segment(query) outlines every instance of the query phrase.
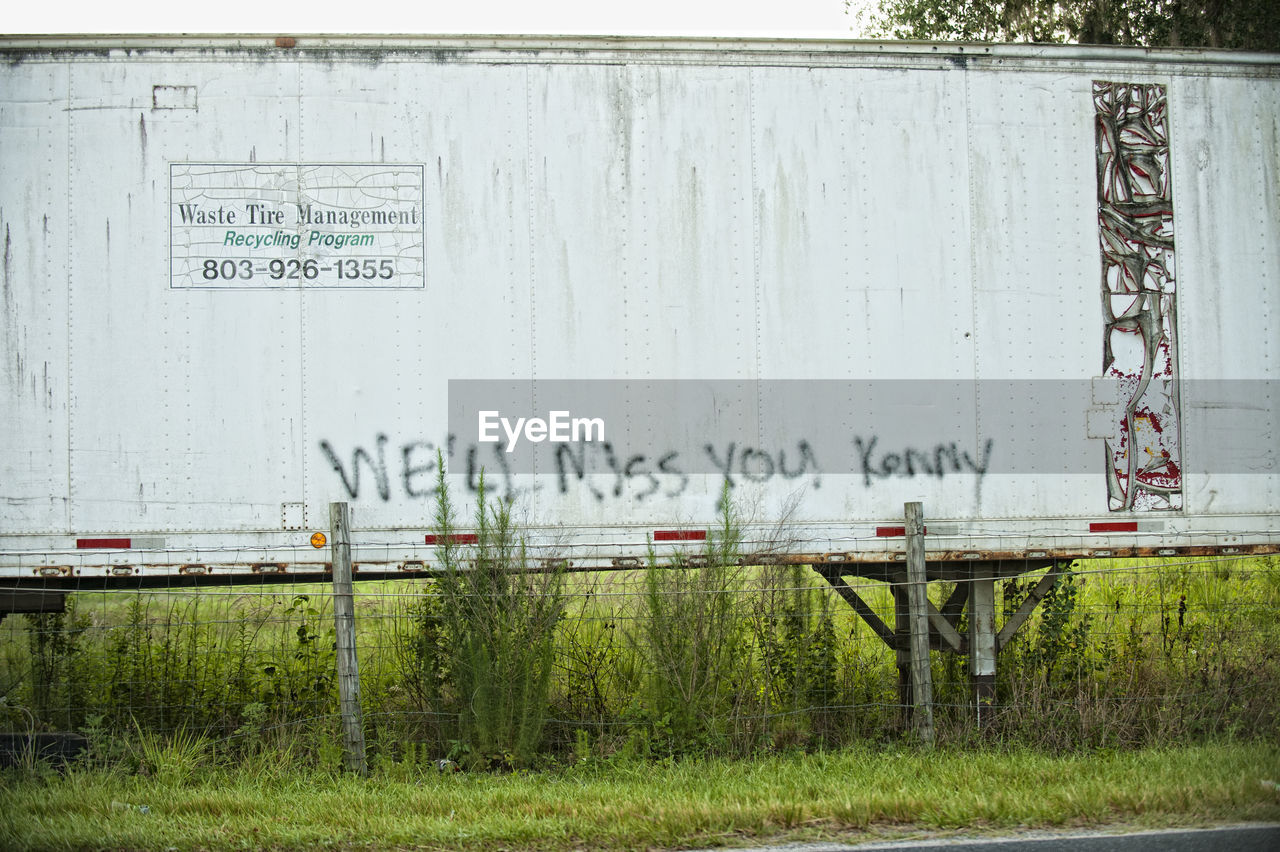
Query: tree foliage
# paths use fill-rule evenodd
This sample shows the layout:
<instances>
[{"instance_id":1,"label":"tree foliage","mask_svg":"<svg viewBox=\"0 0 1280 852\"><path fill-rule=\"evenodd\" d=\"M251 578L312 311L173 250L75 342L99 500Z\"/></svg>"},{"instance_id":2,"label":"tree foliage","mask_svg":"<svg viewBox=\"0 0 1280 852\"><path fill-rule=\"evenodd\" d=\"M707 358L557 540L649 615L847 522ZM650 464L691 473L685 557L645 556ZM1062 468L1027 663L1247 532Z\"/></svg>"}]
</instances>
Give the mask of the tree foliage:
<instances>
[{"instance_id":1,"label":"tree foliage","mask_svg":"<svg viewBox=\"0 0 1280 852\"><path fill-rule=\"evenodd\" d=\"M1091 44L1233 48L1261 51L1280 51L1280 3L1275 0L992 0L881 0L871 19L873 35L900 39L987 42L1068 42Z\"/></svg>"}]
</instances>

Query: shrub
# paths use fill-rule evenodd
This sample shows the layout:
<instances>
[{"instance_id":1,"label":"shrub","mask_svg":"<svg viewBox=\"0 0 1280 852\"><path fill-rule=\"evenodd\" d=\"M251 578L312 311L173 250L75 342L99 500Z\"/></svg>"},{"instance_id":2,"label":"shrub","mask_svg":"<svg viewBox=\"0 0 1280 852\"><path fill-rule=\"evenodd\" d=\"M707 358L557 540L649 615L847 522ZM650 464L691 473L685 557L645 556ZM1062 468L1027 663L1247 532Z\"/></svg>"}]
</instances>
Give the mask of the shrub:
<instances>
[{"instance_id":1,"label":"shrub","mask_svg":"<svg viewBox=\"0 0 1280 852\"><path fill-rule=\"evenodd\" d=\"M563 568L553 560L534 566L512 519L511 502L487 497L483 473L480 477L474 546L455 542L456 517L440 457L435 520L439 574L435 584L439 604L421 604L418 640L423 663L434 668L425 684L439 691L443 703L452 705L458 720L455 756L470 766L529 766L539 748L546 719L557 624L564 610ZM441 649L440 633L446 638Z\"/></svg>"}]
</instances>

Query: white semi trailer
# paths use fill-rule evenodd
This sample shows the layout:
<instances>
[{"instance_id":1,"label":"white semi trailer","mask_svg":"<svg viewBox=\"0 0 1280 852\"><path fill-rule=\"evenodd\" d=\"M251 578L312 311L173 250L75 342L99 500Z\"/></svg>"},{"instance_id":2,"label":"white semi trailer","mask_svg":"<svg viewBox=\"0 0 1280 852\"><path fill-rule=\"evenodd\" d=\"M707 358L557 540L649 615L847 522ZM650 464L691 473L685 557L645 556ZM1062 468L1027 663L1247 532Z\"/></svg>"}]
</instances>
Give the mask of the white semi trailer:
<instances>
[{"instance_id":1,"label":"white semi trailer","mask_svg":"<svg viewBox=\"0 0 1280 852\"><path fill-rule=\"evenodd\" d=\"M795 41L533 38L7 38L0 39L0 226L3 236L3 329L0 335L0 580L58 586L322 575L328 555L310 539L328 528L329 502L353 505L357 570L370 577L431 568L437 453L456 497L471 502L482 470L493 493L514 497L536 555L587 568L636 565L650 548L698 548L725 492L756 522L746 532L753 558L882 566L903 558L902 504L923 502L931 564L998 561L1027 566L1075 556L1279 552L1280 56L1207 51Z\"/></svg>"}]
</instances>

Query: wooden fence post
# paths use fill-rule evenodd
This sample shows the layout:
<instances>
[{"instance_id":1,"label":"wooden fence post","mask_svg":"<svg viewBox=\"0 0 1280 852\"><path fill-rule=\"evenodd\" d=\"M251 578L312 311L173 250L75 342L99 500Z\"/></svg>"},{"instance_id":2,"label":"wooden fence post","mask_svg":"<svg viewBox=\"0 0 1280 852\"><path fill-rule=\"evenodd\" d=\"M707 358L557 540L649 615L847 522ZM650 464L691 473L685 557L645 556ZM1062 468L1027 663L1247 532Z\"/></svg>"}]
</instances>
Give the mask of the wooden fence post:
<instances>
[{"instance_id":1,"label":"wooden fence post","mask_svg":"<svg viewBox=\"0 0 1280 852\"><path fill-rule=\"evenodd\" d=\"M907 590L910 625L911 678L914 709L912 716L914 729L926 745L932 747L935 741L933 713L932 684L929 650L929 625L924 535L923 509L921 502L909 502L904 505L907 554Z\"/></svg>"},{"instance_id":2,"label":"wooden fence post","mask_svg":"<svg viewBox=\"0 0 1280 852\"><path fill-rule=\"evenodd\" d=\"M332 573L336 645L336 659L339 693L339 702L347 769L367 776L365 745L360 698L360 686L356 644L350 540L349 505L345 502L330 503Z\"/></svg>"}]
</instances>

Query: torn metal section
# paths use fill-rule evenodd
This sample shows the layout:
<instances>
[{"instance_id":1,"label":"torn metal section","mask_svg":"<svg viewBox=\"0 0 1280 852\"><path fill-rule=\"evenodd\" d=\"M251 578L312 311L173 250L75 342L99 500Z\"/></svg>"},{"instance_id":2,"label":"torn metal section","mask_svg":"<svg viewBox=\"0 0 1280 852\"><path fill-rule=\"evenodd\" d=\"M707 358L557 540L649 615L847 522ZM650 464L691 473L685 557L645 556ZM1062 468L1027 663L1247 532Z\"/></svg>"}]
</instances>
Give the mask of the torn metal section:
<instances>
[{"instance_id":1,"label":"torn metal section","mask_svg":"<svg viewBox=\"0 0 1280 852\"><path fill-rule=\"evenodd\" d=\"M1182 470L1178 389L1173 214L1166 91L1163 86L1095 81L1093 87L1096 121L1099 227L1102 262L1101 286L1104 321L1103 376L1119 382L1123 392L1109 437L1105 441L1108 505L1111 511L1177 510L1182 507Z\"/></svg>"}]
</instances>

